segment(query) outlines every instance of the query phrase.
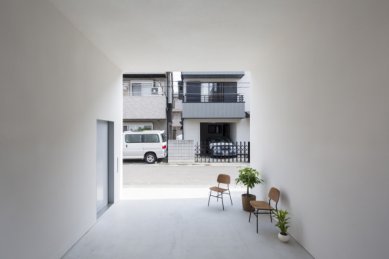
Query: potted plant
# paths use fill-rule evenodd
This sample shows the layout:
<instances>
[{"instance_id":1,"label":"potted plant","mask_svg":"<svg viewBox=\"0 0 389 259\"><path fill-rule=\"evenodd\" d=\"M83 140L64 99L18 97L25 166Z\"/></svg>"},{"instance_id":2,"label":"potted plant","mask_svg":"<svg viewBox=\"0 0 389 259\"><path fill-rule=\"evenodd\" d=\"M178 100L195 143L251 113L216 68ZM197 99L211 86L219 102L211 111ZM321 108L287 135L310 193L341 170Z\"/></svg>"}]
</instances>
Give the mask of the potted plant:
<instances>
[{"instance_id":1,"label":"potted plant","mask_svg":"<svg viewBox=\"0 0 389 259\"><path fill-rule=\"evenodd\" d=\"M236 177L236 182L237 184L241 183L245 186L247 187L247 192L244 194L242 194L242 200L243 210L248 211L253 211L253 209L251 205L250 206L250 201L256 199L255 195L249 193L249 190L255 186L257 184L259 184L263 182L263 178L262 180L259 173L257 170L250 167L246 167L239 170L239 175L237 179Z\"/></svg>"},{"instance_id":2,"label":"potted plant","mask_svg":"<svg viewBox=\"0 0 389 259\"><path fill-rule=\"evenodd\" d=\"M288 235L289 222L288 211L286 210L277 210L279 211L274 211L274 215L277 221L277 222L275 225L279 228L280 232L278 235L279 240L283 242L288 242L290 238L289 233Z\"/></svg>"}]
</instances>

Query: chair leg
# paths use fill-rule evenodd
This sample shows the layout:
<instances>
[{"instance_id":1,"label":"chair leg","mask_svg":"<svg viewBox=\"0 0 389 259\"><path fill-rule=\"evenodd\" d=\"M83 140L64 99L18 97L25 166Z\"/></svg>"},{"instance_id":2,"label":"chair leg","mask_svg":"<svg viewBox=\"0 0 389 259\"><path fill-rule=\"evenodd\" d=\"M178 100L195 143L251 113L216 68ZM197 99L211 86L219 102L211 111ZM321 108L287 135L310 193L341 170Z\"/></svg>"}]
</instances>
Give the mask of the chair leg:
<instances>
[{"instance_id":1,"label":"chair leg","mask_svg":"<svg viewBox=\"0 0 389 259\"><path fill-rule=\"evenodd\" d=\"M210 200L212 191L210 191L208 202L208 208L209 206Z\"/></svg>"},{"instance_id":2,"label":"chair leg","mask_svg":"<svg viewBox=\"0 0 389 259\"><path fill-rule=\"evenodd\" d=\"M252 213L250 210L249 219L249 223L251 218L251 213Z\"/></svg>"},{"instance_id":3,"label":"chair leg","mask_svg":"<svg viewBox=\"0 0 389 259\"><path fill-rule=\"evenodd\" d=\"M231 205L233 205L232 198L231 197L230 190L229 193L228 193L230 197Z\"/></svg>"},{"instance_id":4,"label":"chair leg","mask_svg":"<svg viewBox=\"0 0 389 259\"><path fill-rule=\"evenodd\" d=\"M224 205L223 198L223 194L221 194L221 198L223 210L224 212Z\"/></svg>"},{"instance_id":5,"label":"chair leg","mask_svg":"<svg viewBox=\"0 0 389 259\"><path fill-rule=\"evenodd\" d=\"M272 210L270 210L270 214L269 212L271 223L272 221Z\"/></svg>"}]
</instances>

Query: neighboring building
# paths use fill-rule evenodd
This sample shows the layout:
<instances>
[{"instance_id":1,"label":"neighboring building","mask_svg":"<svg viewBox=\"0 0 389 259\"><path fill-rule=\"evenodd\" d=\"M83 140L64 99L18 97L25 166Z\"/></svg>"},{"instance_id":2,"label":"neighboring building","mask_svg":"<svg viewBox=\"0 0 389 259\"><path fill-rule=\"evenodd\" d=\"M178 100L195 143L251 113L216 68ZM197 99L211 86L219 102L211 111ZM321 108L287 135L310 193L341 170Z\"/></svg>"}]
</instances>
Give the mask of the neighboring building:
<instances>
[{"instance_id":1,"label":"neighboring building","mask_svg":"<svg viewBox=\"0 0 389 259\"><path fill-rule=\"evenodd\" d=\"M168 133L169 139L175 139L181 135L183 139L198 142L206 142L210 139L217 137L227 137L233 141L250 141L249 94L250 75L246 72L181 72L181 81L173 81L171 87L175 89L171 105L168 104L167 73L151 74L123 74L123 130L165 130L169 128ZM171 115L171 123L167 122Z\"/></svg>"},{"instance_id":2,"label":"neighboring building","mask_svg":"<svg viewBox=\"0 0 389 259\"><path fill-rule=\"evenodd\" d=\"M182 109L183 139L188 140L194 140L194 142L207 142L209 139L222 136L227 137L233 141L250 141L250 126L249 91L250 75L244 72L183 72L182 75L183 84L179 95L182 95Z\"/></svg>"},{"instance_id":3,"label":"neighboring building","mask_svg":"<svg viewBox=\"0 0 389 259\"><path fill-rule=\"evenodd\" d=\"M164 72L159 74L123 74L123 131L130 130L166 130L167 126L167 116L166 109L167 105L166 92L166 75Z\"/></svg>"},{"instance_id":4,"label":"neighboring building","mask_svg":"<svg viewBox=\"0 0 389 259\"><path fill-rule=\"evenodd\" d=\"M176 94L173 99L172 116L172 138L170 139L178 139L182 138L183 129L182 118L182 101Z\"/></svg>"}]
</instances>

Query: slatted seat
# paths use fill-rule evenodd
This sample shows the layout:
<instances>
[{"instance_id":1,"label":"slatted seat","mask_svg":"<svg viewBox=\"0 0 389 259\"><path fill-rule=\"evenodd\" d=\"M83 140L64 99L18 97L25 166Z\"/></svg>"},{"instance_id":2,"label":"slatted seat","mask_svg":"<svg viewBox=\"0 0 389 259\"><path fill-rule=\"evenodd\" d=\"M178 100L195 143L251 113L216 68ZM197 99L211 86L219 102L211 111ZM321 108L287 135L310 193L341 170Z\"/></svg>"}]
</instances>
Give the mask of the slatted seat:
<instances>
[{"instance_id":1,"label":"slatted seat","mask_svg":"<svg viewBox=\"0 0 389 259\"><path fill-rule=\"evenodd\" d=\"M268 202L262 201L250 201L250 204L256 211L257 209L262 210L273 210L274 208L267 203Z\"/></svg>"},{"instance_id":2,"label":"slatted seat","mask_svg":"<svg viewBox=\"0 0 389 259\"><path fill-rule=\"evenodd\" d=\"M257 230L257 234L258 232L258 215L263 214L269 214L271 222L272 222L272 215L274 210L278 210L277 205L278 207L278 203L280 196L280 192L277 188L273 187L269 190L268 197L268 201L250 201L250 205L254 208L254 212L250 211L249 219L249 223L251 218L251 214L252 212L256 216ZM272 200L274 204L275 202L275 208L271 206L271 204Z\"/></svg>"},{"instance_id":3,"label":"slatted seat","mask_svg":"<svg viewBox=\"0 0 389 259\"><path fill-rule=\"evenodd\" d=\"M219 198L220 198L222 202L222 207L224 211L224 206L223 195L229 195L230 197L231 205L233 205L231 196L229 188L230 180L230 176L226 174L219 174L217 178L218 185L210 187L210 192L208 202L208 207L209 205L211 196L212 197L216 197L218 202ZM226 186L226 188L224 188L220 187L220 184L222 184ZM216 192L216 195L215 195L211 192Z\"/></svg>"},{"instance_id":4,"label":"slatted seat","mask_svg":"<svg viewBox=\"0 0 389 259\"><path fill-rule=\"evenodd\" d=\"M209 188L211 191L218 192L222 193L223 192L227 191L228 189L218 187L214 186Z\"/></svg>"}]
</instances>

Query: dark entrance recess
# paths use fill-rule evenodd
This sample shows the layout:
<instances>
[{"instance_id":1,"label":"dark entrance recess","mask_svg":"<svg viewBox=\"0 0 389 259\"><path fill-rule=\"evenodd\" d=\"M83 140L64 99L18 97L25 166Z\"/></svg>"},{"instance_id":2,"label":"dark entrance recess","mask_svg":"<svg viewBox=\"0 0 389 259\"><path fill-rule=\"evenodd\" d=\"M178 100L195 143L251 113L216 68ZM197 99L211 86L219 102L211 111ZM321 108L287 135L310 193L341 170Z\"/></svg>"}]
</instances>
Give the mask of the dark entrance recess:
<instances>
[{"instance_id":1,"label":"dark entrance recess","mask_svg":"<svg viewBox=\"0 0 389 259\"><path fill-rule=\"evenodd\" d=\"M203 142L208 142L210 139L220 137L225 137L229 139L231 139L230 134L230 124L228 123L200 123L200 141Z\"/></svg>"},{"instance_id":2,"label":"dark entrance recess","mask_svg":"<svg viewBox=\"0 0 389 259\"><path fill-rule=\"evenodd\" d=\"M230 134L230 124L226 123L200 123L200 143L204 143L201 147L201 154L207 154L210 152L209 147L209 142L212 140L221 138L227 138L231 141Z\"/></svg>"}]
</instances>

